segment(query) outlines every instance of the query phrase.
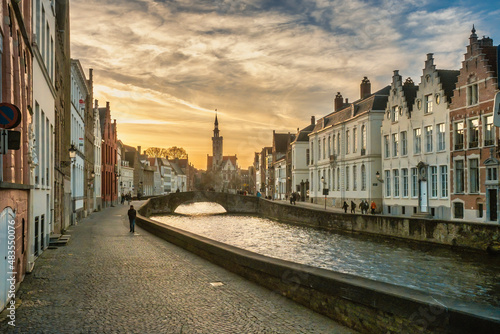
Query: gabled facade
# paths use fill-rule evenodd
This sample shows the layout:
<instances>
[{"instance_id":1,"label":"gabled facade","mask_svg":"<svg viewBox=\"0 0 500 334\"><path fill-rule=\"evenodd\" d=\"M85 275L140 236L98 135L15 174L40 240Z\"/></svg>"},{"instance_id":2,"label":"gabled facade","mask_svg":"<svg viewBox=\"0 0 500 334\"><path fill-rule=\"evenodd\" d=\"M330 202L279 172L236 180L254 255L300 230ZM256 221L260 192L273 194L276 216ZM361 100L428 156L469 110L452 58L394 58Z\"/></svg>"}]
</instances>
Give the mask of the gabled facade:
<instances>
[{"instance_id":1,"label":"gabled facade","mask_svg":"<svg viewBox=\"0 0 500 334\"><path fill-rule=\"evenodd\" d=\"M450 107L450 130L451 154L450 158L451 168L451 191L452 219L481 222L498 222L498 202L499 195L498 178L498 169L495 165L495 158L490 154L491 149L497 150L499 134L498 127L493 126L494 95L498 92L497 63L496 55L497 49L490 38L486 37L479 40L473 27L456 86Z\"/></svg>"},{"instance_id":2,"label":"gabled facade","mask_svg":"<svg viewBox=\"0 0 500 334\"><path fill-rule=\"evenodd\" d=\"M408 79L403 85L401 76L395 71L392 82L385 118L382 125L382 139L381 143L383 148L382 168L383 172L379 180L384 183L384 193L383 212L387 214L411 216L418 214L439 219L450 219L450 196L449 187L450 181L449 174L449 102L458 77L458 71L435 69L433 54L428 54L419 86L414 86Z\"/></svg>"},{"instance_id":3,"label":"gabled facade","mask_svg":"<svg viewBox=\"0 0 500 334\"><path fill-rule=\"evenodd\" d=\"M289 194L287 183L287 181L291 174L287 173L287 166L292 164L290 160L288 163L287 158L287 152L291 152L290 147L290 143L294 140L294 135L287 133L276 133L273 129L272 163L272 196L273 199L285 199ZM288 156L291 160L291 154Z\"/></svg>"},{"instance_id":4,"label":"gabled facade","mask_svg":"<svg viewBox=\"0 0 500 334\"><path fill-rule=\"evenodd\" d=\"M342 95L338 93L334 101L334 112L317 121L315 128L309 135L309 180L310 196L315 203L324 203L325 199L323 189L328 189L328 195L326 195L326 205L341 207L344 201L348 202L353 201L357 204L362 200L375 201L379 208L382 201L381 186L375 178L376 172L381 167L380 154L380 128L384 115L390 87L386 87L372 94L370 81L365 76L360 86L360 99L352 103L344 102Z\"/></svg>"}]
</instances>

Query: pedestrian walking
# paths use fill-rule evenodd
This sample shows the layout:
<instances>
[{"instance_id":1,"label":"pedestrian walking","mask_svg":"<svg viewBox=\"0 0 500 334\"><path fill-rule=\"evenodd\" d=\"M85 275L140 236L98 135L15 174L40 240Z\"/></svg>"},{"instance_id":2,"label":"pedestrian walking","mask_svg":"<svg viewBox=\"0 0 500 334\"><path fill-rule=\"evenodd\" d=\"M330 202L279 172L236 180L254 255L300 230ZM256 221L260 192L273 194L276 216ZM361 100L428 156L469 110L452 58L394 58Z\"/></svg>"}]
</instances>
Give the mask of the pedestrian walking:
<instances>
[{"instance_id":1,"label":"pedestrian walking","mask_svg":"<svg viewBox=\"0 0 500 334\"><path fill-rule=\"evenodd\" d=\"M362 200L359 205L360 210L363 215L364 212L364 203Z\"/></svg>"},{"instance_id":2,"label":"pedestrian walking","mask_svg":"<svg viewBox=\"0 0 500 334\"><path fill-rule=\"evenodd\" d=\"M134 233L135 229L135 227L136 211L133 206L133 205L131 205L129 211L128 209L128 213L130 228L130 232Z\"/></svg>"},{"instance_id":3,"label":"pedestrian walking","mask_svg":"<svg viewBox=\"0 0 500 334\"><path fill-rule=\"evenodd\" d=\"M352 200L351 203L351 213L355 213L356 205Z\"/></svg>"},{"instance_id":4,"label":"pedestrian walking","mask_svg":"<svg viewBox=\"0 0 500 334\"><path fill-rule=\"evenodd\" d=\"M344 203L342 207L343 208L345 213L347 213L348 207L349 207L346 201L344 201Z\"/></svg>"},{"instance_id":5,"label":"pedestrian walking","mask_svg":"<svg viewBox=\"0 0 500 334\"><path fill-rule=\"evenodd\" d=\"M376 205L374 201L372 201L371 204L371 214L375 214Z\"/></svg>"},{"instance_id":6,"label":"pedestrian walking","mask_svg":"<svg viewBox=\"0 0 500 334\"><path fill-rule=\"evenodd\" d=\"M125 195L126 194L122 193L121 198L121 203L123 206L125 199Z\"/></svg>"}]
</instances>

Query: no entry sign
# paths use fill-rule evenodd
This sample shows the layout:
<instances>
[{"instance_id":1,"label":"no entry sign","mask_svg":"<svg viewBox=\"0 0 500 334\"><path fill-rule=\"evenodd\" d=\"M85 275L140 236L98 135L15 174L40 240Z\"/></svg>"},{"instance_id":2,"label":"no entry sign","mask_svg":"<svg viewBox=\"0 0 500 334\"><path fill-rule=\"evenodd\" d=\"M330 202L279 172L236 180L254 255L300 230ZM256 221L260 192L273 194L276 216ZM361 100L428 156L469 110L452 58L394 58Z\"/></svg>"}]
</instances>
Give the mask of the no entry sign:
<instances>
[{"instance_id":1,"label":"no entry sign","mask_svg":"<svg viewBox=\"0 0 500 334\"><path fill-rule=\"evenodd\" d=\"M21 113L18 107L12 104L8 103L0 103L0 128L5 129L11 129L16 127L20 124L21 120Z\"/></svg>"}]
</instances>

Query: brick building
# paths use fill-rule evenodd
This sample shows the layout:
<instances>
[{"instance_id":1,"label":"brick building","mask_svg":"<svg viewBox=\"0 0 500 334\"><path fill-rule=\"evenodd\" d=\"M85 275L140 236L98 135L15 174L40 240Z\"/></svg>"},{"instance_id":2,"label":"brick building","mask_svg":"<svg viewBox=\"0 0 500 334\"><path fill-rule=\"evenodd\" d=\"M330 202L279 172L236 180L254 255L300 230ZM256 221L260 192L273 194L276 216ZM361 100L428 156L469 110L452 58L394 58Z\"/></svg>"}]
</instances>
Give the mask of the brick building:
<instances>
[{"instance_id":1,"label":"brick building","mask_svg":"<svg viewBox=\"0 0 500 334\"><path fill-rule=\"evenodd\" d=\"M0 41L1 50L0 54L1 66L1 71L0 75L2 102L15 105L21 111L21 121L13 130L21 132L20 150L8 150L6 154L0 156L0 246L0 300L0 311L4 308L9 300L8 295L9 285L7 280L13 276L9 272L15 272L16 286L23 280L28 260L28 240L29 232L28 227L30 206L30 169L33 165L34 156L31 150L34 138L31 126L32 90L31 82L32 72L32 51L29 37L32 33L30 2L2 1L0 7L0 16L2 17ZM14 230L15 251L12 268L9 258L8 248L3 245L9 245L9 234L12 235L10 227L13 220Z\"/></svg>"},{"instance_id":2,"label":"brick building","mask_svg":"<svg viewBox=\"0 0 500 334\"><path fill-rule=\"evenodd\" d=\"M498 161L494 153L496 141L499 137L498 128L493 126L494 97L498 89L496 49L491 38L485 37L479 40L473 27L456 86L450 107L451 174L451 189L452 219L463 219L468 221L487 222L498 220Z\"/></svg>"},{"instance_id":3,"label":"brick building","mask_svg":"<svg viewBox=\"0 0 500 334\"><path fill-rule=\"evenodd\" d=\"M117 175L118 170L117 159L117 142L116 119L113 123L111 122L110 107L109 102L107 102L105 108L99 108L99 113L101 128L102 140L101 151L102 157L101 180L101 195L103 208L112 206L112 205L117 204L118 198L117 194L118 190Z\"/></svg>"}]
</instances>

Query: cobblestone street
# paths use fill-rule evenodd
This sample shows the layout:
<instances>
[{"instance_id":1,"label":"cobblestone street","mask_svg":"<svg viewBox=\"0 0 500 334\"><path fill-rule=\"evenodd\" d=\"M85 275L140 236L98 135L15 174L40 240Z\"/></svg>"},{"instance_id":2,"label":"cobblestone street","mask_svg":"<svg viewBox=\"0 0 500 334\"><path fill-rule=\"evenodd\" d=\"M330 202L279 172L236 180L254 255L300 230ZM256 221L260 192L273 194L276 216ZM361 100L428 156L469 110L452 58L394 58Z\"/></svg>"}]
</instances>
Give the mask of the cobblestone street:
<instances>
[{"instance_id":1,"label":"cobblestone street","mask_svg":"<svg viewBox=\"0 0 500 334\"><path fill-rule=\"evenodd\" d=\"M16 327L9 326L6 318L0 322L0 333L239 333L351 333L353 332L324 317L164 241L136 227L136 234L130 234L126 214L128 207L124 205L111 208L95 213L70 229L71 239L67 246L46 250L36 262L34 271L26 277L17 296L20 301L16 314Z\"/></svg>"}]
</instances>

